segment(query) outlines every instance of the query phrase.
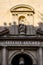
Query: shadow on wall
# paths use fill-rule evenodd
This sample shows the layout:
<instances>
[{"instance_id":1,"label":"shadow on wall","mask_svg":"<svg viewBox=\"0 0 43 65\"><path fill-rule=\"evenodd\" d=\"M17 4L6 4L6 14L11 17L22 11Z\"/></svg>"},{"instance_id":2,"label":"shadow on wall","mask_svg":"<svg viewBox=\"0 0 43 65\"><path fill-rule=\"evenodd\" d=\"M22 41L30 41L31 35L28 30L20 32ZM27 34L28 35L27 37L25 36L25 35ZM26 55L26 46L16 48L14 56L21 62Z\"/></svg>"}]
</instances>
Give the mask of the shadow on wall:
<instances>
[{"instance_id":1,"label":"shadow on wall","mask_svg":"<svg viewBox=\"0 0 43 65\"><path fill-rule=\"evenodd\" d=\"M26 25L22 24L16 25L16 23L12 24L14 25L9 25L9 27L8 27L5 25L4 27L0 27L0 36L7 35L43 35L43 23L39 22L41 23L37 23L40 25L37 27L32 26L34 25Z\"/></svg>"}]
</instances>

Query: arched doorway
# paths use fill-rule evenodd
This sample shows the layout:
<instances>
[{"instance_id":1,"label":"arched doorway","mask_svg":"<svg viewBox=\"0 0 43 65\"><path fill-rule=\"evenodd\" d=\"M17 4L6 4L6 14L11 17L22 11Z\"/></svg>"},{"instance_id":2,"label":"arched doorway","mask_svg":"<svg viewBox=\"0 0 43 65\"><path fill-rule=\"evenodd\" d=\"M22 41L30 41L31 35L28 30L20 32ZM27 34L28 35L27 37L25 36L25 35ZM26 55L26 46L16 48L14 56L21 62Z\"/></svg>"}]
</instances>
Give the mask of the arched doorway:
<instances>
[{"instance_id":1,"label":"arched doorway","mask_svg":"<svg viewBox=\"0 0 43 65\"><path fill-rule=\"evenodd\" d=\"M33 63L32 59L29 55L21 53L19 54L18 54L15 56L13 58L11 62L11 65L33 65Z\"/></svg>"}]
</instances>

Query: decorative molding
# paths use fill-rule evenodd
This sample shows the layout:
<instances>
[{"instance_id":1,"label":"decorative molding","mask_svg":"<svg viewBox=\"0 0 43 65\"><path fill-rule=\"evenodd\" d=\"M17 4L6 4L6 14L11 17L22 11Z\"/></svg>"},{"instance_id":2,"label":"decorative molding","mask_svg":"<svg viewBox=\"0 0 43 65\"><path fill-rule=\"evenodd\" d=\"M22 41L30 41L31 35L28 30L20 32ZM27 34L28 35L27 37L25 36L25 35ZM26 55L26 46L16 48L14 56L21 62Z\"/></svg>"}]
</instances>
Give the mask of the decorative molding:
<instances>
[{"instance_id":1,"label":"decorative molding","mask_svg":"<svg viewBox=\"0 0 43 65\"><path fill-rule=\"evenodd\" d=\"M34 14L34 10L31 6L23 4L19 4L21 5L17 5L11 8L10 11L13 12L33 12Z\"/></svg>"},{"instance_id":2,"label":"decorative molding","mask_svg":"<svg viewBox=\"0 0 43 65\"><path fill-rule=\"evenodd\" d=\"M9 33L9 29L6 28L0 32L0 36L7 35Z\"/></svg>"},{"instance_id":3,"label":"decorative molding","mask_svg":"<svg viewBox=\"0 0 43 65\"><path fill-rule=\"evenodd\" d=\"M36 32L36 34L41 35L43 36L43 30L42 32L41 28L38 28Z\"/></svg>"}]
</instances>

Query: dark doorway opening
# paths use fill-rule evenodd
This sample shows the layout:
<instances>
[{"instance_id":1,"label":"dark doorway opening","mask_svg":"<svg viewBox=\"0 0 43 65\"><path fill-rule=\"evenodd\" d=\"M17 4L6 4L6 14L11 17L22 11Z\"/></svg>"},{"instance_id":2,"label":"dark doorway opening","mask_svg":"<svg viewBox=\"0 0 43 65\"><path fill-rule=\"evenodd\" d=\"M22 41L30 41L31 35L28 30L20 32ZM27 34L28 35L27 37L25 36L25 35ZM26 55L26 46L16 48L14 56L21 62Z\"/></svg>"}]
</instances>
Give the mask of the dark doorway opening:
<instances>
[{"instance_id":1,"label":"dark doorway opening","mask_svg":"<svg viewBox=\"0 0 43 65\"><path fill-rule=\"evenodd\" d=\"M21 54L23 53L17 55L12 59L11 64L14 65L33 65L33 63L32 59L29 55L25 54Z\"/></svg>"}]
</instances>

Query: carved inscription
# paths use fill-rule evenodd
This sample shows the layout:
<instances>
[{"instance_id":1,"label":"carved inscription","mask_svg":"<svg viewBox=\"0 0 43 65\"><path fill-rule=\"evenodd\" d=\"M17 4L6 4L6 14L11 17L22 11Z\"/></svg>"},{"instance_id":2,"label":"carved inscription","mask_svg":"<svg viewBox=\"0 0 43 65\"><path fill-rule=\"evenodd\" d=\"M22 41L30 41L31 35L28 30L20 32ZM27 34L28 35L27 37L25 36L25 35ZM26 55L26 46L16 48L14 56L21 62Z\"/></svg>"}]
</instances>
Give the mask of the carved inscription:
<instances>
[{"instance_id":1,"label":"carved inscription","mask_svg":"<svg viewBox=\"0 0 43 65\"><path fill-rule=\"evenodd\" d=\"M40 46L40 42L38 41L3 41L5 42L0 42L0 46Z\"/></svg>"}]
</instances>

